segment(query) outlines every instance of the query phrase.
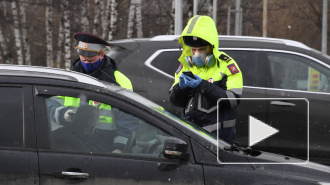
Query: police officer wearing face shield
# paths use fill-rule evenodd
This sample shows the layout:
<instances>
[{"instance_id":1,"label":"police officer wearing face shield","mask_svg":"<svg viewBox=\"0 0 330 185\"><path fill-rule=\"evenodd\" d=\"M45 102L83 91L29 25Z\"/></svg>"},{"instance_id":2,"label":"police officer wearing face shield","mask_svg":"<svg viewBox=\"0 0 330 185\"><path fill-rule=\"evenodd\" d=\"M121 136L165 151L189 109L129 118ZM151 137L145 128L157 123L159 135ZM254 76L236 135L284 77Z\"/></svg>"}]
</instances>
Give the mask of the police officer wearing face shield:
<instances>
[{"instance_id":1,"label":"police officer wearing face shield","mask_svg":"<svg viewBox=\"0 0 330 185\"><path fill-rule=\"evenodd\" d=\"M123 74L119 72L115 61L109 57L104 54L104 49L106 46L110 46L110 44L102 39L94 35L86 33L77 33L72 37L76 40L80 42L77 47L77 53L79 54L79 58L74 62L70 68L70 70L80 72L94 77L100 80L106 81L120 86L124 88L132 90L132 85L129 79Z\"/></svg>"},{"instance_id":2,"label":"police officer wearing face shield","mask_svg":"<svg viewBox=\"0 0 330 185\"><path fill-rule=\"evenodd\" d=\"M182 113L182 117L200 126L206 130L218 136L227 142L231 144L235 141L236 137L235 123L236 123L237 106L240 101L234 98L240 98L242 94L243 81L241 72L235 61L225 53L218 50L219 43L217 29L211 17L197 15L190 19L179 39L179 43L183 45L183 52L179 59L180 65L175 74L175 81L170 90L170 101L176 106L184 108ZM229 100L220 101L220 110L217 109L217 102L221 98L233 98ZM194 75L191 77L182 73L186 71L191 71ZM217 110L219 111L219 125L217 125Z\"/></svg>"}]
</instances>

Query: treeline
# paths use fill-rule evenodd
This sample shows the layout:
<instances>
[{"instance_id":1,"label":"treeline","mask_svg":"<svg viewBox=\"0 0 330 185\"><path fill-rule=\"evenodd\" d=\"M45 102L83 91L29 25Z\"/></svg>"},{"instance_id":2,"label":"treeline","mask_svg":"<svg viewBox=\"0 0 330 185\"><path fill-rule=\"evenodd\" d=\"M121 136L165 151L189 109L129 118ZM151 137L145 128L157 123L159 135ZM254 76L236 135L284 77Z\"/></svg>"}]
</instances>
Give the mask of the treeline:
<instances>
[{"instance_id":1,"label":"treeline","mask_svg":"<svg viewBox=\"0 0 330 185\"><path fill-rule=\"evenodd\" d=\"M51 67L68 68L73 60L77 57L74 47L78 44L71 36L77 32L86 32L94 34L107 40L115 40L119 39L151 37L158 35L174 34L174 24L175 0L48 0L0 0L0 63L47 66ZM313 48L320 50L321 44L322 10L322 0L268 0L268 20L267 37L290 39L300 41ZM242 16L242 35L253 36L262 36L262 0L241 0ZM235 0L222 0L217 2L217 26L219 34L226 35L228 30L228 25L230 26L230 36L235 34L235 12L230 13L230 23L228 24L228 7L235 11ZM212 16L213 8L212 9L213 0L198 0L198 14ZM193 0L183 0L183 28L193 13Z\"/></svg>"}]
</instances>

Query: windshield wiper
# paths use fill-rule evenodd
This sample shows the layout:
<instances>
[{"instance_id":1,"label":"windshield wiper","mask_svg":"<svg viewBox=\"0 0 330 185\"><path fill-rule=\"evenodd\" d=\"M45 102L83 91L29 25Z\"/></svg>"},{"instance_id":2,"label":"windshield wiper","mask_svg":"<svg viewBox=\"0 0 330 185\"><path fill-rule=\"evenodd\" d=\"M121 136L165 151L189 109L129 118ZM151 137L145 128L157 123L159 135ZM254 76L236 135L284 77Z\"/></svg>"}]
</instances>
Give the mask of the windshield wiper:
<instances>
[{"instance_id":1,"label":"windshield wiper","mask_svg":"<svg viewBox=\"0 0 330 185\"><path fill-rule=\"evenodd\" d=\"M249 147L241 147L236 143L234 143L230 146L226 146L225 145L224 150L229 151L237 151L237 152L241 151L245 153L246 154L253 156L257 156L261 154L261 152L256 150L254 150Z\"/></svg>"}]
</instances>

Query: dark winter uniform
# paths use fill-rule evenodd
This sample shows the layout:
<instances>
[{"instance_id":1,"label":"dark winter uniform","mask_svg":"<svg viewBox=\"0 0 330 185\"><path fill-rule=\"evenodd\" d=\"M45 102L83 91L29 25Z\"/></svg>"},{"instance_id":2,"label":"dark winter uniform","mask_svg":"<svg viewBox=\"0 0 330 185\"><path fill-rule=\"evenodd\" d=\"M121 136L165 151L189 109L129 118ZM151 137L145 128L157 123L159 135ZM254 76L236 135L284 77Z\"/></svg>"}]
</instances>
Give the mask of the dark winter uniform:
<instances>
[{"instance_id":1,"label":"dark winter uniform","mask_svg":"<svg viewBox=\"0 0 330 185\"><path fill-rule=\"evenodd\" d=\"M183 51L179 60L181 63L175 74L175 81L170 91L170 101L175 105L184 108L182 115L183 118L193 122L208 131L214 134L217 134L217 128L219 128L219 137L230 143L234 141L236 137L235 122L236 122L237 106L239 102L236 98L240 98L242 94L242 87L243 85L242 74L235 61L223 52L218 51L218 34L214 22L210 17L204 16L196 16L191 19L181 35L179 42L183 47ZM215 65L211 66L206 65L203 67L192 66L187 63L186 56L191 56L191 48L184 43L183 36L193 36L204 39L214 47L213 51L216 61ZM202 80L200 84L195 88L191 88L181 89L179 85L179 78L183 71L190 71L194 74L198 75ZM235 98L230 100L220 101L219 120L219 125L217 125L217 101L221 98Z\"/></svg>"},{"instance_id":2,"label":"dark winter uniform","mask_svg":"<svg viewBox=\"0 0 330 185\"><path fill-rule=\"evenodd\" d=\"M109 143L113 143L113 147L110 150L118 149L123 151L126 144L132 133L138 126L137 120L123 112L107 104L93 101L94 100L85 101L77 97L60 96L56 97L49 98L48 105L51 119L56 123L62 125L66 125L70 124L64 117L67 111L76 111L81 106L86 104L97 107L99 109L100 115L99 123L96 127L95 133L91 136L96 142L91 144L95 149L95 151L108 151L105 149L109 148ZM110 46L110 44L96 36L86 33L76 33L74 36L75 39L80 41L77 47L77 51L80 56L87 57L100 56L100 54L104 55L103 58L94 64L95 68L89 72L84 67L80 58L75 61L70 68L70 70L80 72L94 77L100 80L106 81L130 90L132 90L132 85L129 79L125 75L118 71L115 61L102 53L105 46ZM113 136L111 141L102 138L110 138L108 137Z\"/></svg>"}]
</instances>

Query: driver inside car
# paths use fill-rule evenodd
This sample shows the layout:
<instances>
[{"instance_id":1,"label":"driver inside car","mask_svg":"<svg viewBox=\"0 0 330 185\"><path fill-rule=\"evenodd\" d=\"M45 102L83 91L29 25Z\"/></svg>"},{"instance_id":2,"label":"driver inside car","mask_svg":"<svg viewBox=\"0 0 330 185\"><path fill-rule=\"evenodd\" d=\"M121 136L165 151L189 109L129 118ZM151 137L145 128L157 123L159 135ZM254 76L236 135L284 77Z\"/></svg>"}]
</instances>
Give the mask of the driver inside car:
<instances>
[{"instance_id":1,"label":"driver inside car","mask_svg":"<svg viewBox=\"0 0 330 185\"><path fill-rule=\"evenodd\" d=\"M89 105L94 107L99 110L99 121L96 127L95 131L90 137L93 152L104 152L121 153L123 152L128 141L132 135L135 131L139 124L137 120L134 116L118 110L117 108L107 104L91 100L85 100L78 98L74 97L62 96L54 96L46 100L50 119L56 124L62 126L66 126L71 124L75 121L76 111L82 106Z\"/></svg>"}]
</instances>

